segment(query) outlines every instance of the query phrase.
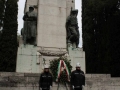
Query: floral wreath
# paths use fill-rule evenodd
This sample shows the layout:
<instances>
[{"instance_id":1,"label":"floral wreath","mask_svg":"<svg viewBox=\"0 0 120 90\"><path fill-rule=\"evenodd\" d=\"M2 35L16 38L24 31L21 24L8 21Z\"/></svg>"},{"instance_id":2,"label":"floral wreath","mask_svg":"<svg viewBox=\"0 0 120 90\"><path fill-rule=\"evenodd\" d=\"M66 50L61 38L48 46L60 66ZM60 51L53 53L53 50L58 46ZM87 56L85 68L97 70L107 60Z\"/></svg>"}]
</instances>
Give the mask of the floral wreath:
<instances>
[{"instance_id":1,"label":"floral wreath","mask_svg":"<svg viewBox=\"0 0 120 90\"><path fill-rule=\"evenodd\" d=\"M50 69L53 76L55 82L58 82L65 83L70 81L70 76L72 68L71 63L70 65L71 61L71 60L66 59L68 58L59 57L61 58L55 59L50 61Z\"/></svg>"}]
</instances>

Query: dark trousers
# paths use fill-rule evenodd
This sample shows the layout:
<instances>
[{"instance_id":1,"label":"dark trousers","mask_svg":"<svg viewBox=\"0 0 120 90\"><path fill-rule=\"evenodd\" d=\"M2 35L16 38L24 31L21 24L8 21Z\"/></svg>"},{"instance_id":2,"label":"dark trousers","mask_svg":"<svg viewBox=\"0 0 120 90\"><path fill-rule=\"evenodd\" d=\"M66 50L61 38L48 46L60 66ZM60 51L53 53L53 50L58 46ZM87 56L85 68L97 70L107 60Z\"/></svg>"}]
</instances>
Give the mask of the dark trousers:
<instances>
[{"instance_id":1,"label":"dark trousers","mask_svg":"<svg viewBox=\"0 0 120 90\"><path fill-rule=\"evenodd\" d=\"M74 88L74 90L82 90L82 88Z\"/></svg>"},{"instance_id":2,"label":"dark trousers","mask_svg":"<svg viewBox=\"0 0 120 90\"><path fill-rule=\"evenodd\" d=\"M44 90L51 90L49 89L41 89Z\"/></svg>"}]
</instances>

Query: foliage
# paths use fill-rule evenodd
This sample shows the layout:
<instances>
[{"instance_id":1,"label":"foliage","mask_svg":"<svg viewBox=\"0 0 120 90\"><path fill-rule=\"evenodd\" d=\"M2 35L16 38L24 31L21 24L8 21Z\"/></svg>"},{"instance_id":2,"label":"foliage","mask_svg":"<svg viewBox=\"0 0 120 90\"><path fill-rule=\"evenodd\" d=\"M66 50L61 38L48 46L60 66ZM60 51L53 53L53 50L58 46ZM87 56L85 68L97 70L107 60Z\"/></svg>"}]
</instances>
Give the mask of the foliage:
<instances>
[{"instance_id":1,"label":"foliage","mask_svg":"<svg viewBox=\"0 0 120 90\"><path fill-rule=\"evenodd\" d=\"M3 32L0 40L0 71L5 71L9 72L8 71L10 72L15 71L16 67L16 63L17 49L18 44L17 43L17 26L18 28L17 20L18 10L18 6L17 4L18 0L7 0L6 3L5 13L4 20Z\"/></svg>"},{"instance_id":2,"label":"foliage","mask_svg":"<svg viewBox=\"0 0 120 90\"><path fill-rule=\"evenodd\" d=\"M4 14L5 6L5 0L0 0L0 31L3 25ZM1 35L1 31L0 33Z\"/></svg>"},{"instance_id":3,"label":"foliage","mask_svg":"<svg viewBox=\"0 0 120 90\"><path fill-rule=\"evenodd\" d=\"M120 34L119 36L120 30L120 1L118 0L98 0L100 1L94 0L82 0L83 3L82 4L83 8L82 13L82 23L83 41L83 47L86 54L86 59L87 73L110 73L114 76L120 76L120 70L118 67L120 64L120 54L119 56L120 50ZM118 71L115 71L116 70Z\"/></svg>"},{"instance_id":4,"label":"foliage","mask_svg":"<svg viewBox=\"0 0 120 90\"><path fill-rule=\"evenodd\" d=\"M55 57L55 59L50 61L50 69L52 73L54 81L55 81L55 80L57 77L57 70L58 72L57 68L58 70L58 65L60 60L64 60L64 61L68 67L70 73L71 73L72 67L70 64L70 62L71 60L66 59L68 58L61 57L57 59ZM65 72L63 71L60 76L59 82L63 83L68 82L67 76Z\"/></svg>"}]
</instances>

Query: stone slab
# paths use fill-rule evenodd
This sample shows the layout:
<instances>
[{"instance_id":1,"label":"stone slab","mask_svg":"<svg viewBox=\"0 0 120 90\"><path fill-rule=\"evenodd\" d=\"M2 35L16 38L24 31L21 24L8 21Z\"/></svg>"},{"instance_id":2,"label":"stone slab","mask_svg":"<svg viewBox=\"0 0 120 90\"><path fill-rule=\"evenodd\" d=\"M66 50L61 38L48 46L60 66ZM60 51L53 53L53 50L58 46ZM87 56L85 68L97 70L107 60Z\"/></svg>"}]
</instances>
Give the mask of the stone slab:
<instances>
[{"instance_id":1,"label":"stone slab","mask_svg":"<svg viewBox=\"0 0 120 90\"><path fill-rule=\"evenodd\" d=\"M40 75L40 73L24 73L24 76L27 77L39 77Z\"/></svg>"},{"instance_id":2,"label":"stone slab","mask_svg":"<svg viewBox=\"0 0 120 90\"><path fill-rule=\"evenodd\" d=\"M45 5L40 5L40 8L43 10L39 12L41 13L39 14L44 15L48 15L60 17L64 17L66 15L65 11L66 13L66 8L62 7L49 6Z\"/></svg>"},{"instance_id":3,"label":"stone slab","mask_svg":"<svg viewBox=\"0 0 120 90\"><path fill-rule=\"evenodd\" d=\"M0 76L2 77L13 76L24 76L24 73L18 73L14 72L16 73L12 72L0 72Z\"/></svg>"},{"instance_id":4,"label":"stone slab","mask_svg":"<svg viewBox=\"0 0 120 90\"><path fill-rule=\"evenodd\" d=\"M27 77L27 82L29 83L33 83L34 84L39 82L40 77Z\"/></svg>"},{"instance_id":5,"label":"stone slab","mask_svg":"<svg viewBox=\"0 0 120 90\"><path fill-rule=\"evenodd\" d=\"M0 82L0 87L17 87L17 83L5 82Z\"/></svg>"},{"instance_id":6,"label":"stone slab","mask_svg":"<svg viewBox=\"0 0 120 90\"><path fill-rule=\"evenodd\" d=\"M21 90L17 87L0 87L0 90ZM25 90L25 89L24 88L24 90Z\"/></svg>"},{"instance_id":7,"label":"stone slab","mask_svg":"<svg viewBox=\"0 0 120 90\"><path fill-rule=\"evenodd\" d=\"M120 90L120 86L114 86L114 90Z\"/></svg>"},{"instance_id":8,"label":"stone slab","mask_svg":"<svg viewBox=\"0 0 120 90\"><path fill-rule=\"evenodd\" d=\"M92 74L85 74L85 77L90 78L92 77Z\"/></svg>"},{"instance_id":9,"label":"stone slab","mask_svg":"<svg viewBox=\"0 0 120 90\"><path fill-rule=\"evenodd\" d=\"M39 8L38 17L38 34L39 34L37 38L39 41L37 43L38 46L48 47L61 48L66 48L66 32L65 28L66 16L66 0L40 0L39 3L38 10Z\"/></svg>"},{"instance_id":10,"label":"stone slab","mask_svg":"<svg viewBox=\"0 0 120 90\"><path fill-rule=\"evenodd\" d=\"M33 45L29 45L23 46L25 45L20 45L18 49L17 60L17 65L16 72L27 73L39 73L40 72L39 68L39 64L36 63L39 63L39 60L38 47L34 47Z\"/></svg>"},{"instance_id":11,"label":"stone slab","mask_svg":"<svg viewBox=\"0 0 120 90\"><path fill-rule=\"evenodd\" d=\"M66 0L40 0L39 5L51 6L58 7L62 7L66 8Z\"/></svg>"},{"instance_id":12,"label":"stone slab","mask_svg":"<svg viewBox=\"0 0 120 90\"><path fill-rule=\"evenodd\" d=\"M23 76L22 77L18 76L20 77L17 76L13 76L15 77L9 77L9 82L14 83L26 83L27 82L27 78Z\"/></svg>"},{"instance_id":13,"label":"stone slab","mask_svg":"<svg viewBox=\"0 0 120 90\"><path fill-rule=\"evenodd\" d=\"M19 87L19 90L29 90L27 89L32 90L34 90L32 86L31 88L33 89L31 89L27 87Z\"/></svg>"},{"instance_id":14,"label":"stone slab","mask_svg":"<svg viewBox=\"0 0 120 90\"><path fill-rule=\"evenodd\" d=\"M110 74L92 74L91 78L97 78L95 77L102 78L108 78L108 75Z\"/></svg>"},{"instance_id":15,"label":"stone slab","mask_svg":"<svg viewBox=\"0 0 120 90\"><path fill-rule=\"evenodd\" d=\"M4 81L8 81L8 77L4 77L6 76L2 77L4 76L0 76L0 82Z\"/></svg>"},{"instance_id":16,"label":"stone slab","mask_svg":"<svg viewBox=\"0 0 120 90\"><path fill-rule=\"evenodd\" d=\"M90 87L94 86L98 86L98 84L96 80L92 81L94 80L86 80L85 85Z\"/></svg>"},{"instance_id":17,"label":"stone slab","mask_svg":"<svg viewBox=\"0 0 120 90\"><path fill-rule=\"evenodd\" d=\"M81 68L86 74L86 70L85 66L86 68L85 63L86 63L85 60L85 52L82 51L82 49L78 48L77 49L72 47L71 45L69 48L68 46L68 50L69 56L68 57L71 61L71 65L73 66L72 70L75 70L76 64L77 63L79 62L81 66Z\"/></svg>"}]
</instances>

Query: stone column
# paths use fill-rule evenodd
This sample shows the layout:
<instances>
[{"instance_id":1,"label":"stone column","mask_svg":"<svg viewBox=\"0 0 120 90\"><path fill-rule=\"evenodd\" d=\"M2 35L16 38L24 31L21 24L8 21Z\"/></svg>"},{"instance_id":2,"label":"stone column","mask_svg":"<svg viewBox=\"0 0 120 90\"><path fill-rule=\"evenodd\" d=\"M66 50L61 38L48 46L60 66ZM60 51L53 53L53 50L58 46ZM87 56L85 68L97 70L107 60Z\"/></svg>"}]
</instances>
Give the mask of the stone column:
<instances>
[{"instance_id":1,"label":"stone column","mask_svg":"<svg viewBox=\"0 0 120 90\"><path fill-rule=\"evenodd\" d=\"M37 26L38 36L37 45L41 47L44 46L42 47L53 48L66 48L66 31L65 27L66 17L66 0L39 0L38 7L38 26L37 24L38 28Z\"/></svg>"}]
</instances>

